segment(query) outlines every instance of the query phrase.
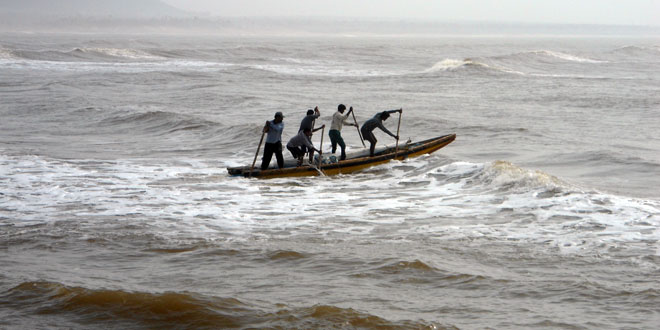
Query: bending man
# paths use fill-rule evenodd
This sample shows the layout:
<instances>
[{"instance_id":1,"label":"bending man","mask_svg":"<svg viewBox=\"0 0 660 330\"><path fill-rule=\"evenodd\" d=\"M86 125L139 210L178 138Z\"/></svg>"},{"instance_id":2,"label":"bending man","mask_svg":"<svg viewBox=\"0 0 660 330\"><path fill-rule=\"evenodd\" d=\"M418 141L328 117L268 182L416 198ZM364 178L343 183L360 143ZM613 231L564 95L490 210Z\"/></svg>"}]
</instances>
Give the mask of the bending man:
<instances>
[{"instance_id":1,"label":"bending man","mask_svg":"<svg viewBox=\"0 0 660 330\"><path fill-rule=\"evenodd\" d=\"M390 113L394 113L397 112L401 113L403 111L400 109L397 110L392 110L380 112L375 115L375 116L368 120L362 125L361 130L364 139L370 142L370 156L373 157L375 152L375 147L377 140L373 134L373 130L377 127L389 135L393 137L398 140L400 138L392 133L383 125L382 121L390 117Z\"/></svg>"},{"instance_id":2,"label":"bending man","mask_svg":"<svg viewBox=\"0 0 660 330\"><path fill-rule=\"evenodd\" d=\"M305 146L310 152L315 151L320 152L320 150L316 149L311 142L312 130L308 128L301 131L295 136L291 138L287 144L287 148L291 153L294 158L297 159L297 166L301 166L303 158L305 154L301 147Z\"/></svg>"}]
</instances>

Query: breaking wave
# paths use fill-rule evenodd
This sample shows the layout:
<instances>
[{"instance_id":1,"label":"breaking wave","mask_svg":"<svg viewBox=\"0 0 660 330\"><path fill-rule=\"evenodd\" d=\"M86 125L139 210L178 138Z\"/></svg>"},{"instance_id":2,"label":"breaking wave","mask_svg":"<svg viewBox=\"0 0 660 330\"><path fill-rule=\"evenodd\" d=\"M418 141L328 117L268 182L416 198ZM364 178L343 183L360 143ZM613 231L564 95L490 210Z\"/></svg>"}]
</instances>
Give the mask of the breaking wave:
<instances>
[{"instance_id":1,"label":"breaking wave","mask_svg":"<svg viewBox=\"0 0 660 330\"><path fill-rule=\"evenodd\" d=\"M247 68L281 74L295 76L309 76L332 77L370 77L389 76L402 75L410 73L406 71L387 71L376 68L372 69L360 67L350 67L339 65L334 66L328 65L293 63L291 64L265 64L243 65Z\"/></svg>"},{"instance_id":2,"label":"breaking wave","mask_svg":"<svg viewBox=\"0 0 660 330\"><path fill-rule=\"evenodd\" d=\"M14 52L8 49L6 49L1 46L0 47L0 60L5 60L14 59L16 58Z\"/></svg>"},{"instance_id":3,"label":"breaking wave","mask_svg":"<svg viewBox=\"0 0 660 330\"><path fill-rule=\"evenodd\" d=\"M0 48L0 58L5 57L14 59L18 59L40 61L57 61L61 62L72 61L106 61L110 60L143 61L150 61L165 60L165 57L155 55L145 51L135 49L113 48L75 48L69 51L55 50L11 50Z\"/></svg>"},{"instance_id":4,"label":"breaking wave","mask_svg":"<svg viewBox=\"0 0 660 330\"><path fill-rule=\"evenodd\" d=\"M536 51L528 53L531 54L560 59L565 61L585 63L607 63L607 61L597 60L578 56L561 52L552 51L544 50Z\"/></svg>"},{"instance_id":5,"label":"breaking wave","mask_svg":"<svg viewBox=\"0 0 660 330\"><path fill-rule=\"evenodd\" d=\"M182 226L200 226L199 236L217 235L217 227L237 240L248 239L254 234L272 231L294 236L305 233L311 228L322 235L335 236L345 239L415 237L419 228L423 228L424 235L442 239L513 239L536 244L549 244L564 250L597 251L615 244L634 246L640 242L660 240L660 231L648 230L660 225L660 206L657 202L600 192L571 183L539 170L527 169L506 161L483 163L452 161L433 155L375 167L348 177L277 179L256 183L246 179L228 177L217 161L197 162L193 165L162 163L141 166L131 162L108 163L89 170L80 165L41 157L0 157L8 180L3 224L20 226L57 215L64 217L71 212L91 219L139 214L146 219L158 219L165 214L174 213ZM178 119L167 113L148 113L115 119L118 125L133 121L152 126L159 132L171 131ZM305 255L283 251L271 256L272 260L305 259ZM335 209L330 222L326 211L348 200L356 200L350 208ZM426 269L424 264L413 261L400 264L403 268ZM258 126L237 129L228 133L241 135L250 129L259 130ZM30 195L21 194L21 186L37 186ZM174 205L170 201L172 190L181 191ZM290 209L306 208L301 216L291 214ZM177 125L216 125L196 121ZM210 145L222 144L229 137L222 136ZM290 199L300 194L315 196L303 199ZM167 226L162 228L162 235L175 231ZM380 237L381 231L390 234L393 229L397 235ZM85 189L70 183L85 181ZM160 225L154 222L153 232L158 234ZM85 210L84 205L96 205L93 211ZM363 185L370 186L368 195L363 194ZM259 188L262 184L268 187L266 194ZM82 209L73 209L68 205L81 205ZM251 161L253 156L246 152L245 159ZM175 135L178 145L184 139ZM237 146L245 138L237 137ZM409 212L405 210L425 210L425 212Z\"/></svg>"},{"instance_id":6,"label":"breaking wave","mask_svg":"<svg viewBox=\"0 0 660 330\"><path fill-rule=\"evenodd\" d=\"M154 55L144 51L133 49L111 48L77 48L69 52L78 55L88 55L92 57L96 57L107 58L107 57L114 58L136 60L161 60L166 58Z\"/></svg>"},{"instance_id":7,"label":"breaking wave","mask_svg":"<svg viewBox=\"0 0 660 330\"><path fill-rule=\"evenodd\" d=\"M546 50L537 50L533 51L530 51L494 56L484 58L485 61L497 61L505 63L512 63L523 66L542 63L548 63L548 61L555 61L560 60L564 62L591 63L607 63L607 61L588 58L562 52Z\"/></svg>"},{"instance_id":8,"label":"breaking wave","mask_svg":"<svg viewBox=\"0 0 660 330\"><path fill-rule=\"evenodd\" d=\"M449 59L445 59L435 64L430 68L425 70L424 73L429 73L447 71L454 71L459 69L468 68L473 68L485 70L489 71L493 71L521 75L525 74L519 71L513 70L503 67L494 66L490 65L480 62L468 58L463 60Z\"/></svg>"},{"instance_id":9,"label":"breaking wave","mask_svg":"<svg viewBox=\"0 0 660 330\"><path fill-rule=\"evenodd\" d=\"M200 60L193 56L175 56L180 54L176 52L155 52L156 54L142 50L121 48L76 48L70 51L52 50L29 50L9 49L0 47L0 63L4 67L9 69L62 71L69 72L108 72L127 73L164 72L184 72L188 71L203 72L216 72L233 66L233 64L220 61L216 58L209 60Z\"/></svg>"},{"instance_id":10,"label":"breaking wave","mask_svg":"<svg viewBox=\"0 0 660 330\"><path fill-rule=\"evenodd\" d=\"M608 61L593 59L556 51L544 50L535 51L522 52L496 56L492 56L480 58L466 58L462 60L447 58L434 64L433 66L423 71L425 73L448 72L469 69L486 72L504 73L518 75L531 75L536 76L559 77L582 78L582 76L571 75L555 73L556 67L546 66L553 61L571 62L588 64L607 63ZM548 73L541 73L546 70Z\"/></svg>"},{"instance_id":11,"label":"breaking wave","mask_svg":"<svg viewBox=\"0 0 660 330\"><path fill-rule=\"evenodd\" d=\"M479 233L491 237L501 236L537 242L549 243L564 250L599 249L607 245L625 242L632 244L645 240L660 240L660 232L649 231L650 226L660 225L660 205L655 202L604 193L584 188L538 170L529 170L505 161L497 161L492 163L478 164L458 162L442 166L437 172L448 187L455 185L445 192L456 206L456 216L463 212L465 217L477 215L470 209L477 200L482 209L478 214L515 214L535 224L533 229L527 226L519 227L518 221L513 220L503 228L477 224L473 227L467 226L458 230L468 237L473 237Z\"/></svg>"}]
</instances>

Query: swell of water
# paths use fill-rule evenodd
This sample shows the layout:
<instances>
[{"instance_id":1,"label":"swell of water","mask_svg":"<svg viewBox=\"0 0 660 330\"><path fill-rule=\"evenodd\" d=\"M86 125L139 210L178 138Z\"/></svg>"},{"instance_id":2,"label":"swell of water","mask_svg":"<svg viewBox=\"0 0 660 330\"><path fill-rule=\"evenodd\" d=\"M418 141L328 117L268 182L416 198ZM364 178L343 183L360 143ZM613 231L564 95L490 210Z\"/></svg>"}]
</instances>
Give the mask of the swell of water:
<instances>
[{"instance_id":1,"label":"swell of water","mask_svg":"<svg viewBox=\"0 0 660 330\"><path fill-rule=\"evenodd\" d=\"M302 308L291 308L281 305L277 311L264 311L257 305L246 304L231 298L224 299L201 297L195 294L175 293L154 294L125 292L120 290L91 290L79 287L68 287L57 283L41 282L25 282L11 289L4 295L1 304L20 304L23 309L35 309L36 313L53 318L61 325L106 326L108 321L117 326L133 327L137 325L148 328L155 327L168 327L174 324L181 327L198 328L234 328L267 326L268 327L309 327L320 328L342 324L353 327L377 329L398 328L437 328L434 326L412 322L391 322L375 316L364 314L354 310L323 305L319 305Z\"/></svg>"}]
</instances>

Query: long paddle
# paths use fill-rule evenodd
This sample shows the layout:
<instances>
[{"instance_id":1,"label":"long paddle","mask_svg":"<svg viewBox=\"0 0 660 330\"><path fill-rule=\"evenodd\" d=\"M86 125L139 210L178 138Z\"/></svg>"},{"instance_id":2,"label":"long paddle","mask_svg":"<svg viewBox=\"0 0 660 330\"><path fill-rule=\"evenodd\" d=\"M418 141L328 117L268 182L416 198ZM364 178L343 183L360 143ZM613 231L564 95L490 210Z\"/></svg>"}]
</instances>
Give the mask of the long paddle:
<instances>
[{"instance_id":1,"label":"long paddle","mask_svg":"<svg viewBox=\"0 0 660 330\"><path fill-rule=\"evenodd\" d=\"M326 176L324 172L321 170L322 154L323 136L325 125L324 126L323 124L322 129L321 146L319 150L318 163L317 161L316 167L313 162L310 162L310 167L311 167L317 171L321 176Z\"/></svg>"},{"instance_id":2,"label":"long paddle","mask_svg":"<svg viewBox=\"0 0 660 330\"><path fill-rule=\"evenodd\" d=\"M318 165L317 165L319 173L323 176L325 176L325 175L321 169L322 164L323 148L323 143L324 135L325 125L322 126L322 130L321 141L319 151L319 156Z\"/></svg>"},{"instance_id":3,"label":"long paddle","mask_svg":"<svg viewBox=\"0 0 660 330\"><path fill-rule=\"evenodd\" d=\"M399 136L400 128L402 113L402 108L399 108L400 112L397 129L396 147L395 150L394 160L396 160L396 159L398 152Z\"/></svg>"},{"instance_id":4,"label":"long paddle","mask_svg":"<svg viewBox=\"0 0 660 330\"><path fill-rule=\"evenodd\" d=\"M366 146L363 138L358 124L354 112L355 114L354 109L351 113L354 120L355 125L362 143L364 148L366 148ZM352 110L352 107L351 108Z\"/></svg>"},{"instance_id":5,"label":"long paddle","mask_svg":"<svg viewBox=\"0 0 660 330\"><path fill-rule=\"evenodd\" d=\"M248 177L251 177L251 175L253 171L262 143L266 132L262 130L262 133L258 148L255 154L255 156L252 164L250 170Z\"/></svg>"},{"instance_id":6,"label":"long paddle","mask_svg":"<svg viewBox=\"0 0 660 330\"><path fill-rule=\"evenodd\" d=\"M313 132L315 125L315 120L317 119L314 119L312 123L312 127L311 128ZM314 114L317 114L318 108L318 107L317 105L314 109ZM320 112L319 113L320 115Z\"/></svg>"},{"instance_id":7,"label":"long paddle","mask_svg":"<svg viewBox=\"0 0 660 330\"><path fill-rule=\"evenodd\" d=\"M313 133L314 131L315 123L316 119L315 118L312 122L311 129ZM312 163L313 159L312 160L313 151L312 149L312 151L308 151L309 154L310 152L310 159L309 157L310 164ZM314 114L319 114L320 116L320 113L318 109L318 107L317 105L314 109ZM310 140L311 142L311 139Z\"/></svg>"}]
</instances>

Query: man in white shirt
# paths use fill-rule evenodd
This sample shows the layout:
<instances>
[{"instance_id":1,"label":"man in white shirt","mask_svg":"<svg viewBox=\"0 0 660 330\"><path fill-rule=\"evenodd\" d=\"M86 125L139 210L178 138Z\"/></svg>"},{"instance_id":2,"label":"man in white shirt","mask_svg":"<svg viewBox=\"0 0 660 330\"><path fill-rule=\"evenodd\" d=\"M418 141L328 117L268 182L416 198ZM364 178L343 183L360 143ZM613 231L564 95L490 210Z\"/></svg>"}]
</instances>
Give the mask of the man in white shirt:
<instances>
[{"instance_id":1,"label":"man in white shirt","mask_svg":"<svg viewBox=\"0 0 660 330\"><path fill-rule=\"evenodd\" d=\"M335 154L338 143L341 148L341 156L340 160L346 160L346 155L345 150L346 146L341 135L341 130L344 124L351 126L357 126L353 123L347 122L346 120L349 116L353 110L351 106L349 110L345 115L343 114L346 108L344 104L339 104L337 112L333 114L333 118L329 132L329 136L331 141L332 149L332 153Z\"/></svg>"}]
</instances>

